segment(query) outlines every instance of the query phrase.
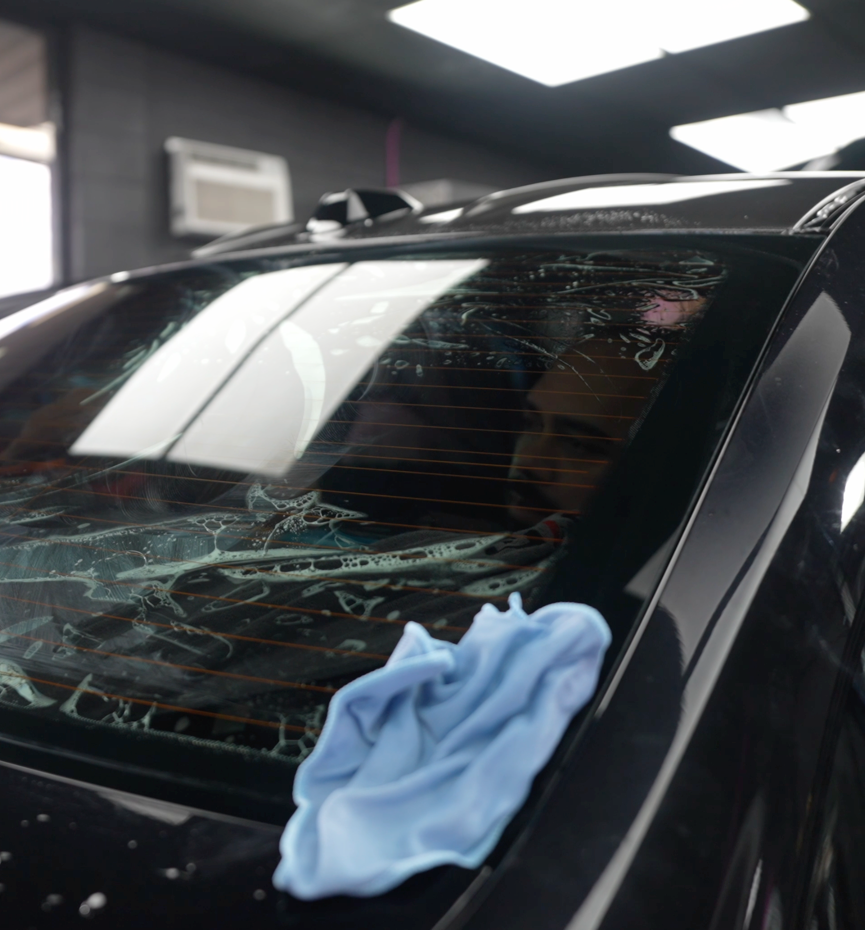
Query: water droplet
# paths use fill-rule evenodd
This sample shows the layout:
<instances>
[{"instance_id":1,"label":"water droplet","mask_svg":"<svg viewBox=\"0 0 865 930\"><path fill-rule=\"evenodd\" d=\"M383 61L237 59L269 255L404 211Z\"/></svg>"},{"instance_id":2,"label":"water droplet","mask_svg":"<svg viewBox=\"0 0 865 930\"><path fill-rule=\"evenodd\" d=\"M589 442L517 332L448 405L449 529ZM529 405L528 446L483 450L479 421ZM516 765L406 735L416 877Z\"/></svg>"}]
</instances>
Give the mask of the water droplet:
<instances>
[{"instance_id":1,"label":"water droplet","mask_svg":"<svg viewBox=\"0 0 865 930\"><path fill-rule=\"evenodd\" d=\"M43 823L50 822L50 815L42 813L37 815L37 821Z\"/></svg>"},{"instance_id":2,"label":"water droplet","mask_svg":"<svg viewBox=\"0 0 865 930\"><path fill-rule=\"evenodd\" d=\"M127 845L129 849L136 849L138 844L136 843L138 842L134 840L135 839L128 841Z\"/></svg>"},{"instance_id":3,"label":"water droplet","mask_svg":"<svg viewBox=\"0 0 865 930\"><path fill-rule=\"evenodd\" d=\"M95 892L88 897L79 907L79 913L83 916L89 916L91 912L103 908L107 903L107 899L106 895L100 892Z\"/></svg>"},{"instance_id":4,"label":"water droplet","mask_svg":"<svg viewBox=\"0 0 865 930\"><path fill-rule=\"evenodd\" d=\"M266 897L266 892L262 889L258 889L253 892L253 898L257 901L263 901Z\"/></svg>"},{"instance_id":5,"label":"water droplet","mask_svg":"<svg viewBox=\"0 0 865 930\"><path fill-rule=\"evenodd\" d=\"M172 867L162 870L165 877L171 880L178 878L180 874L180 870L174 867Z\"/></svg>"},{"instance_id":6,"label":"water droplet","mask_svg":"<svg viewBox=\"0 0 865 930\"><path fill-rule=\"evenodd\" d=\"M21 827L25 828L29 827L29 821L25 819L21 821L20 826L21 824Z\"/></svg>"}]
</instances>

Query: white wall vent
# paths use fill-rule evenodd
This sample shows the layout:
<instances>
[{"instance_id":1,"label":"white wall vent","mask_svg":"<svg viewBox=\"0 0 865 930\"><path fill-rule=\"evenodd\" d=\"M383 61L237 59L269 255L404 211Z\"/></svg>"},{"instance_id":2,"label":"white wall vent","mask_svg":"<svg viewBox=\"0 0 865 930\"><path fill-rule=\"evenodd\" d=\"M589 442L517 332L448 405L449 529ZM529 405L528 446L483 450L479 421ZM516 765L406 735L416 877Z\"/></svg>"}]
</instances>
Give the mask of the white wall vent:
<instances>
[{"instance_id":1,"label":"white wall vent","mask_svg":"<svg viewBox=\"0 0 865 930\"><path fill-rule=\"evenodd\" d=\"M248 227L293 221L293 214L290 176L286 160L279 156L214 144L172 137L165 141L165 149L169 157L171 230L174 236L200 235L218 236L242 231Z\"/></svg>"}]
</instances>

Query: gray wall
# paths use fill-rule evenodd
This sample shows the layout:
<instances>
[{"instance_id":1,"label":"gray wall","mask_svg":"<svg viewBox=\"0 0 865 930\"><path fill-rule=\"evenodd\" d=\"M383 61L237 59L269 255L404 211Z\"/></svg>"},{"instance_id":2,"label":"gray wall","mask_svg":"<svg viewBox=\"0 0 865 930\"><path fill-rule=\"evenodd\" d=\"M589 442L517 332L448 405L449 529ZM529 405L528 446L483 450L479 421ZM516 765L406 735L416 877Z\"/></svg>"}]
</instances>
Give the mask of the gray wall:
<instances>
[{"instance_id":1,"label":"gray wall","mask_svg":"<svg viewBox=\"0 0 865 930\"><path fill-rule=\"evenodd\" d=\"M295 89L276 86L88 28L76 27L69 34L65 88L67 277L72 280L184 258L197 242L177 240L169 236L163 141L173 135L264 151L287 157L292 175L296 217L306 218L323 192L347 187L384 185L385 116L349 108ZM447 177L505 188L555 177L555 170L408 126L403 129L401 176L402 183Z\"/></svg>"}]
</instances>

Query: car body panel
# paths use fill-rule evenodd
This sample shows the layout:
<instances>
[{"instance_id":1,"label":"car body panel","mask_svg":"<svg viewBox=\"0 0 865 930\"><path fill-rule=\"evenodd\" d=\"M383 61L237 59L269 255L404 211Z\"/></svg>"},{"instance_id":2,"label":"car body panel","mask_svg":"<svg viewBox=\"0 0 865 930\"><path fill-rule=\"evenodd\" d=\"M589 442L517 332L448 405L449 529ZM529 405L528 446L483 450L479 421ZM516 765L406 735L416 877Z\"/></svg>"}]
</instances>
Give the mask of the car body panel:
<instances>
[{"instance_id":1,"label":"car body panel","mask_svg":"<svg viewBox=\"0 0 865 930\"><path fill-rule=\"evenodd\" d=\"M851 539L838 539L843 477L861 453L861 421L850 420L842 404L846 395L862 396L865 372L850 359L861 352L865 313L861 243L865 234L865 210L855 209L831 237L792 301L761 365L760 373L660 591L609 691L597 705L585 739L530 832L488 886L486 902L454 925L480 930L521 926L512 916L522 900L543 901L531 923L538 928L745 927L756 912L771 926L798 926L813 849L814 814L820 798L819 772L836 689L850 660L848 646L861 624L857 612L862 582L839 553L859 564L853 551L865 538L862 526Z\"/></svg>"},{"instance_id":2,"label":"car body panel","mask_svg":"<svg viewBox=\"0 0 865 930\"><path fill-rule=\"evenodd\" d=\"M545 182L488 195L473 203L452 208L439 207L388 221L357 223L321 235L306 231L295 225L254 230L222 238L194 251L197 258L208 258L241 250L262 250L309 243L321 245L336 240L352 240L479 235L545 235L567 233L601 234L676 231L801 232L818 231L837 219L840 211L862 193L863 172L779 172L765 175L736 174L680 177L667 175L599 175ZM840 204L833 202L843 190Z\"/></svg>"},{"instance_id":3,"label":"car body panel","mask_svg":"<svg viewBox=\"0 0 865 930\"><path fill-rule=\"evenodd\" d=\"M647 927L745 927L754 913L795 915L808 873L818 764L859 592L843 599L838 564L822 550L840 507L838 489L814 488L832 456L856 459L858 434L839 425L833 402L857 375L844 367L864 324L860 244L865 238L865 210L853 203L790 301L697 507L648 574L651 605L611 680L581 724L581 741L543 783L543 797L489 866L474 872L441 868L411 880L391 895L365 901L338 899L307 905L275 893L270 885L279 828L41 772L5 749L0 760L0 850L12 854L0 862L0 911L17 926L77 926L90 894L103 893L108 902L89 915L123 927L189 927L191 922L323 930L372 926L410 930L506 930L529 925L540 930ZM696 199L705 226L687 227L683 211L639 212L605 225L591 211L555 212L555 223L533 222L514 208L581 188L570 182L489 198L490 209L447 223L454 230L427 241L483 236L558 238L557 234L724 228L724 216L740 230L790 231L804 215L863 175L827 176L754 189L752 206L741 204L742 191ZM767 608L796 574L797 533L804 519L818 527L808 535L816 592L836 592L822 616L807 599L775 614ZM273 253L383 247L388 239L294 243ZM632 177L612 185L652 183Z\"/></svg>"},{"instance_id":4,"label":"car body panel","mask_svg":"<svg viewBox=\"0 0 865 930\"><path fill-rule=\"evenodd\" d=\"M235 818L42 772L0 760L0 912L4 927L79 927L86 916L111 927L150 930L155 926L175 930L208 925L228 929L289 927L322 930L374 926L388 930L426 930L443 917L451 901L463 895L473 875L463 869L437 869L410 880L390 895L369 899L333 898L320 902L302 902L275 891L270 880L279 858L278 843L282 830L276 825ZM80 910L95 895L105 896L105 903L87 913Z\"/></svg>"}]
</instances>

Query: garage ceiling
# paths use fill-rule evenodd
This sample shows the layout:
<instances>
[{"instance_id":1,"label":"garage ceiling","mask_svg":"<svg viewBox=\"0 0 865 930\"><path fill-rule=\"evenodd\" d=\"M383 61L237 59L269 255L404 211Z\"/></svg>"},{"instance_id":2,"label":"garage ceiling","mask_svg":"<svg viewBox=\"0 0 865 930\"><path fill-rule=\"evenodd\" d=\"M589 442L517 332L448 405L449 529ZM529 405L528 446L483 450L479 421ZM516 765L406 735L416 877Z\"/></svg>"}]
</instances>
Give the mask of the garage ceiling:
<instances>
[{"instance_id":1,"label":"garage ceiling","mask_svg":"<svg viewBox=\"0 0 865 930\"><path fill-rule=\"evenodd\" d=\"M525 156L566 174L618 171L662 171L692 173L729 169L717 162L668 138L669 126L829 96L865 90L865 4L860 0L798 0L813 13L806 22L673 56L555 88L546 87L391 24L384 14L400 0L0 0L0 14L33 21L83 22L348 103Z\"/></svg>"}]
</instances>

